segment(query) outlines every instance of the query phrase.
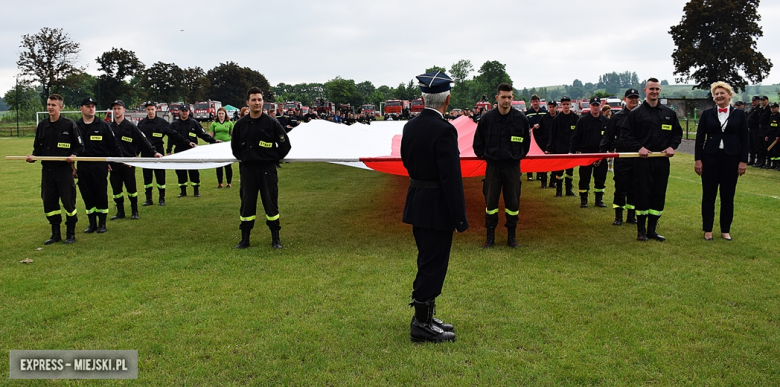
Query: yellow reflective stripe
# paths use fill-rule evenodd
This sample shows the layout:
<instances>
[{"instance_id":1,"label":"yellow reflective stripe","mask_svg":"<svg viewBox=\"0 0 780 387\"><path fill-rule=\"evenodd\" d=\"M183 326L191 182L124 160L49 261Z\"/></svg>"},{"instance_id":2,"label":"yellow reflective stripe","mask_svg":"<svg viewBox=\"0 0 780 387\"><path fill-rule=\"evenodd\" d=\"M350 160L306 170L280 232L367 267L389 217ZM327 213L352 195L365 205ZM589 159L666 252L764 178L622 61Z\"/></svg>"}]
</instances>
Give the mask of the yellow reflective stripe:
<instances>
[{"instance_id":1,"label":"yellow reflective stripe","mask_svg":"<svg viewBox=\"0 0 780 387\"><path fill-rule=\"evenodd\" d=\"M166 187L166 185L159 185L159 184L156 186L160 189L165 189Z\"/></svg>"},{"instance_id":2,"label":"yellow reflective stripe","mask_svg":"<svg viewBox=\"0 0 780 387\"><path fill-rule=\"evenodd\" d=\"M122 198L123 194L122 196L122 193L121 193L117 195L113 195L114 200L115 199Z\"/></svg>"},{"instance_id":3,"label":"yellow reflective stripe","mask_svg":"<svg viewBox=\"0 0 780 387\"><path fill-rule=\"evenodd\" d=\"M144 188L151 188L155 185L153 183L151 184L144 185Z\"/></svg>"},{"instance_id":4,"label":"yellow reflective stripe","mask_svg":"<svg viewBox=\"0 0 780 387\"><path fill-rule=\"evenodd\" d=\"M663 211L659 211L650 209L646 212L650 215L658 216L661 216Z\"/></svg>"},{"instance_id":5,"label":"yellow reflective stripe","mask_svg":"<svg viewBox=\"0 0 780 387\"><path fill-rule=\"evenodd\" d=\"M498 212L498 208L494 209L495 210L490 210L486 208L486 214L491 215L497 214Z\"/></svg>"},{"instance_id":6,"label":"yellow reflective stripe","mask_svg":"<svg viewBox=\"0 0 780 387\"><path fill-rule=\"evenodd\" d=\"M588 193L588 190L587 189L583 190L581 189L580 188L579 193Z\"/></svg>"},{"instance_id":7,"label":"yellow reflective stripe","mask_svg":"<svg viewBox=\"0 0 780 387\"><path fill-rule=\"evenodd\" d=\"M74 209L74 211L70 213L69 214L66 210L66 215L70 217L76 216L77 214L77 209Z\"/></svg>"},{"instance_id":8,"label":"yellow reflective stripe","mask_svg":"<svg viewBox=\"0 0 780 387\"><path fill-rule=\"evenodd\" d=\"M523 137L515 136L511 136L511 142L523 142Z\"/></svg>"},{"instance_id":9,"label":"yellow reflective stripe","mask_svg":"<svg viewBox=\"0 0 780 387\"><path fill-rule=\"evenodd\" d=\"M575 130L576 126L577 125L572 125L571 128L571 130Z\"/></svg>"},{"instance_id":10,"label":"yellow reflective stripe","mask_svg":"<svg viewBox=\"0 0 780 387\"><path fill-rule=\"evenodd\" d=\"M138 192L134 192L136 193L128 193L127 196L130 197L136 197L138 196Z\"/></svg>"},{"instance_id":11,"label":"yellow reflective stripe","mask_svg":"<svg viewBox=\"0 0 780 387\"><path fill-rule=\"evenodd\" d=\"M61 210L56 210L51 212L45 213L45 216L48 217L57 215L61 213Z\"/></svg>"},{"instance_id":12,"label":"yellow reflective stripe","mask_svg":"<svg viewBox=\"0 0 780 387\"><path fill-rule=\"evenodd\" d=\"M190 184L193 186L193 187L201 185L199 184L201 183L196 183L194 182Z\"/></svg>"},{"instance_id":13,"label":"yellow reflective stripe","mask_svg":"<svg viewBox=\"0 0 780 387\"><path fill-rule=\"evenodd\" d=\"M191 137L197 137L196 133L194 133L190 132L189 135Z\"/></svg>"},{"instance_id":14,"label":"yellow reflective stripe","mask_svg":"<svg viewBox=\"0 0 780 387\"><path fill-rule=\"evenodd\" d=\"M623 206L619 206L615 204L613 204L613 209L618 209L618 208L622 209L625 207Z\"/></svg>"},{"instance_id":15,"label":"yellow reflective stripe","mask_svg":"<svg viewBox=\"0 0 780 387\"><path fill-rule=\"evenodd\" d=\"M635 208L635 206L634 205L626 204L625 207L625 209L634 210Z\"/></svg>"},{"instance_id":16,"label":"yellow reflective stripe","mask_svg":"<svg viewBox=\"0 0 780 387\"><path fill-rule=\"evenodd\" d=\"M672 125L668 124L664 124L666 125L662 125L662 130L672 130Z\"/></svg>"},{"instance_id":17,"label":"yellow reflective stripe","mask_svg":"<svg viewBox=\"0 0 780 387\"><path fill-rule=\"evenodd\" d=\"M643 216L648 214L648 211L641 211L637 210L636 213L636 215L641 216Z\"/></svg>"},{"instance_id":18,"label":"yellow reflective stripe","mask_svg":"<svg viewBox=\"0 0 780 387\"><path fill-rule=\"evenodd\" d=\"M154 137L163 137L163 133L161 133L153 132L152 135Z\"/></svg>"},{"instance_id":19,"label":"yellow reflective stripe","mask_svg":"<svg viewBox=\"0 0 780 387\"><path fill-rule=\"evenodd\" d=\"M566 178L573 179L573 175L566 174L565 176Z\"/></svg>"},{"instance_id":20,"label":"yellow reflective stripe","mask_svg":"<svg viewBox=\"0 0 780 387\"><path fill-rule=\"evenodd\" d=\"M517 211L511 211L507 209L505 209L506 214L513 216L518 216L519 212L519 210Z\"/></svg>"},{"instance_id":21,"label":"yellow reflective stripe","mask_svg":"<svg viewBox=\"0 0 780 387\"><path fill-rule=\"evenodd\" d=\"M180 187L185 187L189 184L187 183L181 183L177 185Z\"/></svg>"},{"instance_id":22,"label":"yellow reflective stripe","mask_svg":"<svg viewBox=\"0 0 780 387\"><path fill-rule=\"evenodd\" d=\"M96 209L95 212L99 213L108 214L109 210L107 209Z\"/></svg>"},{"instance_id":23,"label":"yellow reflective stripe","mask_svg":"<svg viewBox=\"0 0 780 387\"><path fill-rule=\"evenodd\" d=\"M605 189L594 189L594 193L601 193L605 192Z\"/></svg>"},{"instance_id":24,"label":"yellow reflective stripe","mask_svg":"<svg viewBox=\"0 0 780 387\"><path fill-rule=\"evenodd\" d=\"M274 216L270 216L266 215L267 220L270 221L274 221L279 219L280 218L280 214L278 214Z\"/></svg>"},{"instance_id":25,"label":"yellow reflective stripe","mask_svg":"<svg viewBox=\"0 0 780 387\"><path fill-rule=\"evenodd\" d=\"M96 208L97 207L92 207L94 208L88 209L86 210L86 214L91 214L98 211Z\"/></svg>"},{"instance_id":26,"label":"yellow reflective stripe","mask_svg":"<svg viewBox=\"0 0 780 387\"><path fill-rule=\"evenodd\" d=\"M247 221L252 221L256 220L256 216L252 216L248 217L240 217L240 219L242 222Z\"/></svg>"}]
</instances>

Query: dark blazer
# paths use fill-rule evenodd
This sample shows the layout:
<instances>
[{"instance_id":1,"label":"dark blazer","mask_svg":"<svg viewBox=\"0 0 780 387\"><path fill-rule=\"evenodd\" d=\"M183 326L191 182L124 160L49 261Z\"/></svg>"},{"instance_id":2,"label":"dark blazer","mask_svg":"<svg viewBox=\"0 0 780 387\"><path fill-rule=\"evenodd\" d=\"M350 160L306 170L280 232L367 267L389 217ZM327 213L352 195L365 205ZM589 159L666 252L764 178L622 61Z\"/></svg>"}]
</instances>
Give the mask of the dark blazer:
<instances>
[{"instance_id":1,"label":"dark blazer","mask_svg":"<svg viewBox=\"0 0 780 387\"><path fill-rule=\"evenodd\" d=\"M704 153L709 154L714 154L718 152L721 140L723 140L724 150L727 155L735 156L738 155L741 162L748 163L748 155L749 149L748 145L749 137L747 115L743 110L732 107L730 109L729 117L724 131L721 130L721 125L718 119L717 107L705 110L702 114L698 127L695 144L695 160L701 160Z\"/></svg>"},{"instance_id":2,"label":"dark blazer","mask_svg":"<svg viewBox=\"0 0 780 387\"><path fill-rule=\"evenodd\" d=\"M456 129L436 112L425 108L417 117L407 123L404 127L400 150L402 161L411 179L425 183L430 188L419 188L411 186L408 188L403 216L403 222L422 228L444 231L465 231L468 227L458 145L458 135Z\"/></svg>"}]
</instances>

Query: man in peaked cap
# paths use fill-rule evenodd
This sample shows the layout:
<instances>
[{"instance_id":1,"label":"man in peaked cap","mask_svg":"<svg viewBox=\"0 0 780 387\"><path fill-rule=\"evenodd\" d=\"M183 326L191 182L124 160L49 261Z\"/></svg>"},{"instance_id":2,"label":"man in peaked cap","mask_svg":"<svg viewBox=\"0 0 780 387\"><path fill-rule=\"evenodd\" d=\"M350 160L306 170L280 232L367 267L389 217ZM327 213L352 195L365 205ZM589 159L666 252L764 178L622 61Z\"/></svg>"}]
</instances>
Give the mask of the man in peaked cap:
<instances>
[{"instance_id":1,"label":"man in peaked cap","mask_svg":"<svg viewBox=\"0 0 780 387\"><path fill-rule=\"evenodd\" d=\"M432 342L455 341L454 327L435 318L435 298L440 295L448 267L453 231L464 232L468 227L460 163L457 131L443 116L450 102L451 78L441 72L418 75L424 108L414 120L409 121L404 127L400 150L402 161L410 177L403 216L403 223L413 224L413 233L418 250L417 263L418 271L413 284L412 302L415 312L411 322L411 341L416 342Z\"/></svg>"}]
</instances>

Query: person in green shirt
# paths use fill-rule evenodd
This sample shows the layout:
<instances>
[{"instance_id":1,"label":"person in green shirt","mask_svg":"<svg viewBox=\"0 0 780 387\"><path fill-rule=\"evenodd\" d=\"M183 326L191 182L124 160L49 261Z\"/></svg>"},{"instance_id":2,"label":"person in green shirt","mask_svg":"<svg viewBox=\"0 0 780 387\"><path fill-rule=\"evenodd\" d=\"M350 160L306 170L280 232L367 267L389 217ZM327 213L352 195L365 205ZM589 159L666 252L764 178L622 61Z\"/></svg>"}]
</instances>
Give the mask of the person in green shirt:
<instances>
[{"instance_id":1,"label":"person in green shirt","mask_svg":"<svg viewBox=\"0 0 780 387\"><path fill-rule=\"evenodd\" d=\"M220 107L217 112L217 118L210 126L210 133L212 137L223 142L227 142L231 140L234 123L228 119L227 113L224 107ZM218 184L218 188L223 188L223 168L226 180L226 187L231 188L232 177L233 173L232 168L232 163L223 167L220 167L216 169Z\"/></svg>"}]
</instances>

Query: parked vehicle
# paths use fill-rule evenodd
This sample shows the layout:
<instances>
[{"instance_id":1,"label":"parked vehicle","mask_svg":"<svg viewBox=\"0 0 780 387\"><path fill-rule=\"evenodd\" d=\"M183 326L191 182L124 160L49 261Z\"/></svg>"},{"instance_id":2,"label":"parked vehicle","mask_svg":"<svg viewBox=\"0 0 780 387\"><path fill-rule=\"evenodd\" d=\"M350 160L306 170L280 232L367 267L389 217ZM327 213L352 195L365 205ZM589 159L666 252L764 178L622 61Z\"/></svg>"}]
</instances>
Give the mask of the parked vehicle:
<instances>
[{"instance_id":1,"label":"parked vehicle","mask_svg":"<svg viewBox=\"0 0 780 387\"><path fill-rule=\"evenodd\" d=\"M213 121L217 111L222 106L220 101L215 101L209 100L204 102L196 102L192 111L193 118L199 122L206 121Z\"/></svg>"},{"instance_id":2,"label":"parked vehicle","mask_svg":"<svg viewBox=\"0 0 780 387\"><path fill-rule=\"evenodd\" d=\"M527 109L525 101L520 100L518 101L512 101L511 106L512 108L516 108L515 109L525 113Z\"/></svg>"},{"instance_id":3,"label":"parked vehicle","mask_svg":"<svg viewBox=\"0 0 780 387\"><path fill-rule=\"evenodd\" d=\"M420 114L424 108L424 106L423 102L421 98L416 98L410 102L411 108L411 116L416 116Z\"/></svg>"},{"instance_id":4,"label":"parked vehicle","mask_svg":"<svg viewBox=\"0 0 780 387\"><path fill-rule=\"evenodd\" d=\"M385 101L384 114L384 119L393 118L394 121L400 119L403 113L404 109L409 109L410 105L408 100L393 99Z\"/></svg>"}]
</instances>

